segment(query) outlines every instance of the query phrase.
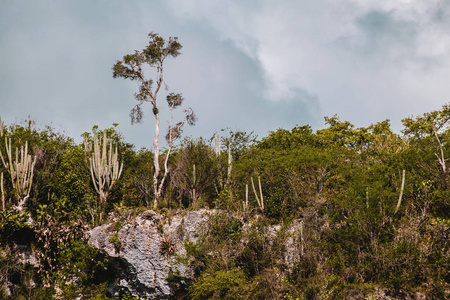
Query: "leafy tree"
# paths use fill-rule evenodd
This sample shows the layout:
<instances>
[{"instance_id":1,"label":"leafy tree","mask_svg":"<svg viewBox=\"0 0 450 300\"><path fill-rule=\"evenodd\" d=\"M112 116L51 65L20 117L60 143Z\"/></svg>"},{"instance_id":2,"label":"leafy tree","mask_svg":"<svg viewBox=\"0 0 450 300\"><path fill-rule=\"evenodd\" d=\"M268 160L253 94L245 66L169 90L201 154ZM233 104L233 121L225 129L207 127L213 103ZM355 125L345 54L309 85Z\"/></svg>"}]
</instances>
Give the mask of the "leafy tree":
<instances>
[{"instance_id":1,"label":"leafy tree","mask_svg":"<svg viewBox=\"0 0 450 300\"><path fill-rule=\"evenodd\" d=\"M89 170L86 164L85 151L81 146L72 146L60 154L57 161L57 166L52 174L53 178L47 185L49 195L46 202L41 200L37 204L40 208L47 207L46 210L58 218L58 222L71 220L73 221L78 219L85 220L90 218L93 225L97 219L96 213L97 202L94 190L91 185L91 179Z\"/></svg>"},{"instance_id":2,"label":"leafy tree","mask_svg":"<svg viewBox=\"0 0 450 300\"><path fill-rule=\"evenodd\" d=\"M136 152L130 152L130 155L127 160L122 179L118 183L116 187L111 192L111 202L115 201L121 205L130 206L150 206L153 199L153 178L147 175L154 173L154 167L152 163L153 154L147 149L144 148Z\"/></svg>"},{"instance_id":3,"label":"leafy tree","mask_svg":"<svg viewBox=\"0 0 450 300\"><path fill-rule=\"evenodd\" d=\"M440 110L429 112L415 118L412 117L403 119L402 122L405 127L403 133L408 136L417 139L433 136L437 143L439 148L439 153L434 153L442 169L442 173L447 173L447 160L444 147L448 139L449 132L448 130L448 126L450 118L450 104L445 104Z\"/></svg>"},{"instance_id":4,"label":"leafy tree","mask_svg":"<svg viewBox=\"0 0 450 300\"><path fill-rule=\"evenodd\" d=\"M215 155L211 147L207 145L204 139L200 139L194 140L186 138L182 143L182 148L177 151L170 179L171 183L174 186L181 203L192 199L194 208L197 204L193 202L196 201L202 202L212 206L211 200L216 196L216 183L215 181L218 176L218 169Z\"/></svg>"},{"instance_id":5,"label":"leafy tree","mask_svg":"<svg viewBox=\"0 0 450 300\"><path fill-rule=\"evenodd\" d=\"M169 129L166 137L169 147L164 160L164 173L160 179L159 144L160 124L159 126L159 110L157 100L158 93L164 82L164 63L166 58L179 56L182 47L177 38L170 37L168 41L157 34L152 32L148 35L150 40L148 46L141 51L137 51L133 54L125 55L122 61L118 61L113 67L113 78L120 77L132 80L136 80L140 83L139 92L134 95L139 103L134 106L130 113L132 123L141 121L143 116L143 112L141 107L143 103L148 102L152 105L152 110L155 120L155 132L153 141L154 153L153 159L154 163L153 189L154 191L154 207L156 207L160 198L165 181L169 172L167 164L174 141L180 136L181 130L185 122L192 126L195 122L195 115L190 107L184 111L185 115L184 119L180 122L173 124L173 111L176 107L181 106L184 99L181 94L170 93L166 98L171 114ZM144 69L147 66L156 69L156 80L145 78ZM151 85L156 84L154 88Z\"/></svg>"}]
</instances>

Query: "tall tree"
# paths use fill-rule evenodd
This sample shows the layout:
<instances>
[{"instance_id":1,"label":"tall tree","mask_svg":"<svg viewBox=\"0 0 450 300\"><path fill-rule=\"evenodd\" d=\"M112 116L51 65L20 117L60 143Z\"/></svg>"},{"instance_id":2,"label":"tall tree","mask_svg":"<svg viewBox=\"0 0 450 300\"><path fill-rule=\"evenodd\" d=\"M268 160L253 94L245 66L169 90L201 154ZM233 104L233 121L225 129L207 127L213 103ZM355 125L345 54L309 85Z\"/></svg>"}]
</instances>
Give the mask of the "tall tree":
<instances>
[{"instance_id":1,"label":"tall tree","mask_svg":"<svg viewBox=\"0 0 450 300\"><path fill-rule=\"evenodd\" d=\"M174 58L181 54L180 50L182 46L176 37L170 37L167 41L156 33L151 32L149 35L149 44L141 51L135 50L134 54L125 55L121 61L117 61L113 68L113 78L119 77L139 81L139 92L134 94L139 103L134 106L131 110L130 115L132 123L140 122L143 116L142 103L149 102L152 106L152 110L155 120L155 132L153 141L154 153L153 159L154 163L153 188L154 192L154 206L156 207L162 192L164 183L169 171L167 163L173 143L180 135L182 127L187 121L189 125L193 125L195 121L195 115L191 108L184 110L185 116L183 120L175 125L173 125L173 109L181 105L184 99L181 95L172 93L168 95L166 99L170 109L171 115L169 128L166 137L169 147L166 153L164 163L164 174L160 177L159 148L160 120L157 99L158 94L164 82L164 62L166 58L170 57ZM155 80L145 76L144 70L147 66L152 70L156 69Z\"/></svg>"}]
</instances>

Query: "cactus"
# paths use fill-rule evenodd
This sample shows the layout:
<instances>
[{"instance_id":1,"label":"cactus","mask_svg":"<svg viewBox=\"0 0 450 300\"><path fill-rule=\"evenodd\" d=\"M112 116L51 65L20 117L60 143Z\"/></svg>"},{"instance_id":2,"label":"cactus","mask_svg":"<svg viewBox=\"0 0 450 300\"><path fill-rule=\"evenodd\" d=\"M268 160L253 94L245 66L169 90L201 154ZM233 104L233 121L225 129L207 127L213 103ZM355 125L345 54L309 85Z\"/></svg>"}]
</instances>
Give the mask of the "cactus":
<instances>
[{"instance_id":1,"label":"cactus","mask_svg":"<svg viewBox=\"0 0 450 300\"><path fill-rule=\"evenodd\" d=\"M119 166L118 151L116 146L113 150L113 145L112 141L109 141L109 151L108 148L108 141L105 130L103 133L103 140L94 130L93 139L93 151L92 155L89 159L89 166L94 187L100 198L100 205L105 203L109 192L113 185L120 177L123 167L123 162ZM86 151L91 151L91 145L85 140L84 142Z\"/></svg>"},{"instance_id":2,"label":"cactus","mask_svg":"<svg viewBox=\"0 0 450 300\"><path fill-rule=\"evenodd\" d=\"M402 175L402 181L400 193L397 205L395 211L395 213L397 213L400 207L402 201L403 191L404 193L405 177L405 172L407 171L403 170Z\"/></svg>"},{"instance_id":3,"label":"cactus","mask_svg":"<svg viewBox=\"0 0 450 300\"><path fill-rule=\"evenodd\" d=\"M301 256L305 255L304 254L304 243L303 228L304 224L302 219L300 222L300 230L301 246Z\"/></svg>"},{"instance_id":4,"label":"cactus","mask_svg":"<svg viewBox=\"0 0 450 300\"><path fill-rule=\"evenodd\" d=\"M231 142L229 142L228 145L228 162L227 179L227 186L229 186L231 185L231 181L232 165L232 159L231 146Z\"/></svg>"},{"instance_id":5,"label":"cactus","mask_svg":"<svg viewBox=\"0 0 450 300\"><path fill-rule=\"evenodd\" d=\"M33 158L32 156L28 154L28 142L25 143L25 149L22 144L20 151L16 148L15 156L15 160L13 162L13 158L11 146L11 139L5 138L6 151L8 160L6 161L4 156L0 150L0 156L4 166L8 169L10 175L13 188L16 192L18 203L15 207L18 211L22 211L24 207L25 203L29 196L31 190L32 182L34 174L34 169L36 161L36 157ZM2 191L2 202L3 200L3 188Z\"/></svg>"},{"instance_id":6,"label":"cactus","mask_svg":"<svg viewBox=\"0 0 450 300\"><path fill-rule=\"evenodd\" d=\"M3 175L3 171L0 176L0 185L1 195L2 205L2 209L5 210L5 199L4 192Z\"/></svg>"},{"instance_id":7,"label":"cactus","mask_svg":"<svg viewBox=\"0 0 450 300\"><path fill-rule=\"evenodd\" d=\"M261 211L264 212L264 202L263 198L262 187L260 179L260 176L258 176L259 190L260 194L260 198L259 198L254 185L253 177L251 177L251 181L253 190L259 207L260 207Z\"/></svg>"},{"instance_id":8,"label":"cactus","mask_svg":"<svg viewBox=\"0 0 450 300\"><path fill-rule=\"evenodd\" d=\"M246 213L248 209L248 184L246 184L245 199L245 201L243 201L243 209L244 213Z\"/></svg>"},{"instance_id":9,"label":"cactus","mask_svg":"<svg viewBox=\"0 0 450 300\"><path fill-rule=\"evenodd\" d=\"M220 137L218 134L215 138L215 152L216 156L220 156Z\"/></svg>"}]
</instances>

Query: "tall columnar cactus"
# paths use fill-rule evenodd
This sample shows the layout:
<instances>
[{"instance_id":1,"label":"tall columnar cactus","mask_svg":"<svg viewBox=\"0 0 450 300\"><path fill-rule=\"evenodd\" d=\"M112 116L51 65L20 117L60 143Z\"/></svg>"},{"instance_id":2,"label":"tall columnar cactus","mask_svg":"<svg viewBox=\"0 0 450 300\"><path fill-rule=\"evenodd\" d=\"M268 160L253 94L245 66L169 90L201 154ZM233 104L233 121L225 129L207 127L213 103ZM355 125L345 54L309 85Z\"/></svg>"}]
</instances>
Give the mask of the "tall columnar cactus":
<instances>
[{"instance_id":1,"label":"tall columnar cactus","mask_svg":"<svg viewBox=\"0 0 450 300\"><path fill-rule=\"evenodd\" d=\"M303 228L304 224L302 219L300 222L300 231L301 247L301 254L303 257L304 253L304 243Z\"/></svg>"},{"instance_id":2,"label":"tall columnar cactus","mask_svg":"<svg viewBox=\"0 0 450 300\"><path fill-rule=\"evenodd\" d=\"M402 176L402 180L400 193L399 197L395 211L395 213L397 213L400 207L402 200L403 193L404 191L405 179L405 175L406 171L404 170L403 169Z\"/></svg>"},{"instance_id":3,"label":"tall columnar cactus","mask_svg":"<svg viewBox=\"0 0 450 300\"><path fill-rule=\"evenodd\" d=\"M15 157L14 161L11 146L11 139L5 138L6 151L7 155L7 161L0 150L0 155L4 166L7 168L10 175L13 188L15 190L18 203L15 207L18 211L22 211L26 202L29 197L31 189L34 172L34 169L36 161L36 157L33 158L32 156L28 154L28 142L25 143L25 147L22 145L20 149L16 148Z\"/></svg>"},{"instance_id":4,"label":"tall columnar cactus","mask_svg":"<svg viewBox=\"0 0 450 300\"><path fill-rule=\"evenodd\" d=\"M254 184L253 177L251 177L252 189L253 187L254 194L257 201L258 205L263 213L264 211L264 201L263 197L262 188L260 177L261 176L258 176L259 190L260 197L258 197L258 193L257 192Z\"/></svg>"},{"instance_id":5,"label":"tall columnar cactus","mask_svg":"<svg viewBox=\"0 0 450 300\"><path fill-rule=\"evenodd\" d=\"M245 201L243 201L243 209L244 213L246 213L248 209L248 184L246 184L245 199Z\"/></svg>"},{"instance_id":6,"label":"tall columnar cactus","mask_svg":"<svg viewBox=\"0 0 450 300\"><path fill-rule=\"evenodd\" d=\"M220 137L218 134L215 138L215 152L216 156L220 156Z\"/></svg>"},{"instance_id":7,"label":"tall columnar cactus","mask_svg":"<svg viewBox=\"0 0 450 300\"><path fill-rule=\"evenodd\" d=\"M100 199L100 205L105 203L109 192L113 185L120 177L123 167L123 163L119 163L117 147L113 148L113 143L109 140L109 151L108 148L108 140L106 134L106 130L103 133L103 138L99 137L95 131L93 135L93 151L92 155L89 159L89 165L93 183L96 191L99 195ZM92 148L91 144L85 140L85 147L86 151L90 151Z\"/></svg>"},{"instance_id":8,"label":"tall columnar cactus","mask_svg":"<svg viewBox=\"0 0 450 300\"><path fill-rule=\"evenodd\" d=\"M227 179L227 186L229 186L231 185L231 181L232 165L232 159L231 146L231 142L229 142L228 145L228 162Z\"/></svg>"},{"instance_id":9,"label":"tall columnar cactus","mask_svg":"<svg viewBox=\"0 0 450 300\"><path fill-rule=\"evenodd\" d=\"M0 179L0 184L1 196L2 206L2 210L5 210L5 202L4 189L3 178L4 180L3 176L3 172L1 172Z\"/></svg>"}]
</instances>

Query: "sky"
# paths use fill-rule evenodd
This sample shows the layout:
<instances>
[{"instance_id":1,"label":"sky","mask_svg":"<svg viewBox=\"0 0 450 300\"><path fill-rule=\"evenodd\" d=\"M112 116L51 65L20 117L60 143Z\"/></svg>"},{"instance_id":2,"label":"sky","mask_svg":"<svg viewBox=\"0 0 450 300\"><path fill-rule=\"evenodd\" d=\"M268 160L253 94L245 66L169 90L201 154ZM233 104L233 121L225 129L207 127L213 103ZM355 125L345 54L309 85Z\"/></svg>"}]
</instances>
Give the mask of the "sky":
<instances>
[{"instance_id":1,"label":"sky","mask_svg":"<svg viewBox=\"0 0 450 300\"><path fill-rule=\"evenodd\" d=\"M183 135L208 138L225 128L256 133L260 139L278 128L290 129L309 124L314 129L324 128L324 116L336 115L360 128L390 118L393 130L401 131L401 119L441 108L450 98L450 0L286 0L282 1L258 0L239 1L173 0L158 1L144 0L0 0L0 115L6 124L19 123L30 117L39 126L49 125L64 132L80 143L82 132L90 131L95 124L106 129L118 122L117 130L122 133L126 142L151 149L154 129L154 122L150 104L144 106L143 123L131 125L129 112L137 102L133 95L139 89L136 82L112 77L112 66L125 55L144 48L148 43L148 33L155 32L166 38L177 37L183 46L182 55L165 62L165 80L170 92L182 93L185 99L184 106L194 110L198 118L196 126L184 128ZM165 101L166 91L160 91L159 100L163 129L168 127L168 111ZM175 117L182 118L181 109Z\"/></svg>"}]
</instances>

